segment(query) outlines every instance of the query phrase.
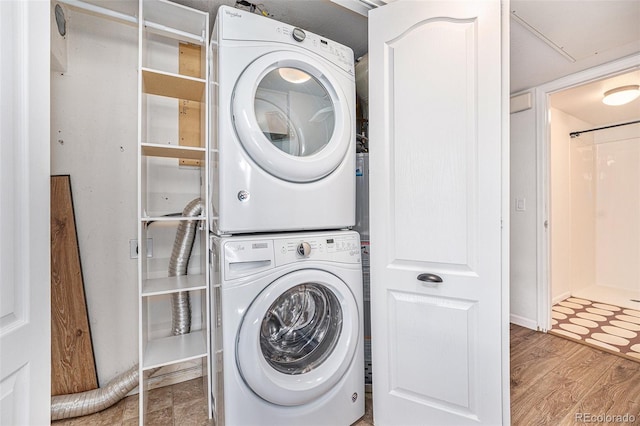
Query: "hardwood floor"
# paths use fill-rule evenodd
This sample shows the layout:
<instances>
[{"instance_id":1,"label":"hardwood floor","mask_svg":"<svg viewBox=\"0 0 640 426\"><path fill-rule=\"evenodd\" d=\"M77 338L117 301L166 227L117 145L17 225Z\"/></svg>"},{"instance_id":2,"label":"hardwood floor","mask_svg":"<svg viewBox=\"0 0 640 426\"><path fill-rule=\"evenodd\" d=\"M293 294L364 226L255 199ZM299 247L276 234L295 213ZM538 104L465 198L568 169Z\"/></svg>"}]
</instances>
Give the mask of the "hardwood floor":
<instances>
[{"instance_id":1,"label":"hardwood floor","mask_svg":"<svg viewBox=\"0 0 640 426\"><path fill-rule=\"evenodd\" d=\"M620 424L640 424L640 363L611 354L555 336L511 325L511 405L512 425L556 425L595 424L603 425Z\"/></svg>"}]
</instances>

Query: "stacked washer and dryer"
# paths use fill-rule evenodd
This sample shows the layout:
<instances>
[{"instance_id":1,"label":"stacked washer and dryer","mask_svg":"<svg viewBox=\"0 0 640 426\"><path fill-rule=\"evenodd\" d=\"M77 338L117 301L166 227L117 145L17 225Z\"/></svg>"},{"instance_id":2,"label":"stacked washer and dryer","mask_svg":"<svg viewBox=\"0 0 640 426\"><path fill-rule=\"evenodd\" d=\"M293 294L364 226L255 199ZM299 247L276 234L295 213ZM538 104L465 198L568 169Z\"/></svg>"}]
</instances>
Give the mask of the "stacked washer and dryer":
<instances>
[{"instance_id":1,"label":"stacked washer and dryer","mask_svg":"<svg viewBox=\"0 0 640 426\"><path fill-rule=\"evenodd\" d=\"M212 394L216 425L349 425L364 415L363 296L359 233L349 230L355 223L355 92L353 52L348 48L318 35L246 11L223 6L218 9L212 40L212 91L213 107L210 187L212 204L211 270Z\"/></svg>"}]
</instances>

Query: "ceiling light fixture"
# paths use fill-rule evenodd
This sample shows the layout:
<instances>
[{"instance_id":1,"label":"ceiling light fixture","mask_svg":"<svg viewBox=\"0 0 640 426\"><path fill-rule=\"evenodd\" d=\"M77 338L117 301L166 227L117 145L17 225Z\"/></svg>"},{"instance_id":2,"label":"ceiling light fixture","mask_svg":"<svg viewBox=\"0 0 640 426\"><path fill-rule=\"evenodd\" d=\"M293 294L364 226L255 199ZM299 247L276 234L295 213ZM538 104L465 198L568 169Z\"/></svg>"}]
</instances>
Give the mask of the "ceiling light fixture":
<instances>
[{"instance_id":1,"label":"ceiling light fixture","mask_svg":"<svg viewBox=\"0 0 640 426\"><path fill-rule=\"evenodd\" d=\"M627 104L640 96L640 85L628 85L606 91L604 94L603 103L607 105L616 106Z\"/></svg>"},{"instance_id":2,"label":"ceiling light fixture","mask_svg":"<svg viewBox=\"0 0 640 426\"><path fill-rule=\"evenodd\" d=\"M280 76L285 80L291 83L299 84L303 83L307 81L312 77L304 71L294 68L283 68L278 69Z\"/></svg>"}]
</instances>

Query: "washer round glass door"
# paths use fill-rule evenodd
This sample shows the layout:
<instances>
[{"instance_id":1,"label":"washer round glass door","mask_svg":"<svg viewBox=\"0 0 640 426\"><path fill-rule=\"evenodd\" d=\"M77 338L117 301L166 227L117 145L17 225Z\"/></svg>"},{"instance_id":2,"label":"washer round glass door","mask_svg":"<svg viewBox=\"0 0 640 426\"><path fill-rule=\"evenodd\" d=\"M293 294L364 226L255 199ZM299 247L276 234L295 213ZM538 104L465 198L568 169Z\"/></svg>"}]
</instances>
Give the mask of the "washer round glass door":
<instances>
[{"instance_id":1,"label":"washer round glass door","mask_svg":"<svg viewBox=\"0 0 640 426\"><path fill-rule=\"evenodd\" d=\"M235 130L242 145L252 159L267 172L281 179L294 182L309 182L325 177L338 167L346 155L352 136L351 113L342 90L326 65L312 57L299 52L281 51L267 54L257 59L248 66L237 81L232 102L232 108Z\"/></svg>"},{"instance_id":2,"label":"washer round glass door","mask_svg":"<svg viewBox=\"0 0 640 426\"><path fill-rule=\"evenodd\" d=\"M236 351L237 363L245 383L261 398L275 404L287 406L301 405L313 401L333 388L346 372L354 357L359 331L359 312L355 298L345 283L334 275L324 271L313 269L307 269L292 272L279 278L264 289L252 303L244 315L238 334Z\"/></svg>"}]
</instances>

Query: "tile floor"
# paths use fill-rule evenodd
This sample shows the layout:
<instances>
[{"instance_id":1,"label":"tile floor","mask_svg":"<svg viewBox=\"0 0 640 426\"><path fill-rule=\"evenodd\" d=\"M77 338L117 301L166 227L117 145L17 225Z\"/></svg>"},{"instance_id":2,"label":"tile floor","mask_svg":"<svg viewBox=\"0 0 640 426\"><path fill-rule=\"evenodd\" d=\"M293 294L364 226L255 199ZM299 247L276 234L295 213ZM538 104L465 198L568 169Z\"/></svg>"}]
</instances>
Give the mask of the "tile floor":
<instances>
[{"instance_id":1,"label":"tile floor","mask_svg":"<svg viewBox=\"0 0 640 426\"><path fill-rule=\"evenodd\" d=\"M580 298L570 297L552 306L552 327L548 332L588 345L640 362L640 310L630 309Z\"/></svg>"},{"instance_id":2,"label":"tile floor","mask_svg":"<svg viewBox=\"0 0 640 426\"><path fill-rule=\"evenodd\" d=\"M197 426L214 425L213 421L207 418L207 405L202 386L202 377L192 380L161 388L155 389L149 392L149 406L154 408L147 416L147 424L155 426ZM52 422L52 426L79 426L83 425L100 426L131 426L138 425L138 395L133 395L124 399L115 405L101 412L87 416ZM371 394L366 394L365 405L365 416L352 426L373 426L372 402Z\"/></svg>"},{"instance_id":3,"label":"tile floor","mask_svg":"<svg viewBox=\"0 0 640 426\"><path fill-rule=\"evenodd\" d=\"M374 426L373 420L372 393L365 393L365 414L363 417L353 424L353 426Z\"/></svg>"},{"instance_id":4,"label":"tile floor","mask_svg":"<svg viewBox=\"0 0 640 426\"><path fill-rule=\"evenodd\" d=\"M168 426L187 425L191 426L214 425L207 417L207 404L202 385L202 377L166 387L155 389L149 392L149 406L154 409L147 416L147 424L155 426ZM138 425L138 395L133 395L124 399L112 407L92 415L53 422L53 426L77 426L81 425L128 426Z\"/></svg>"}]
</instances>

